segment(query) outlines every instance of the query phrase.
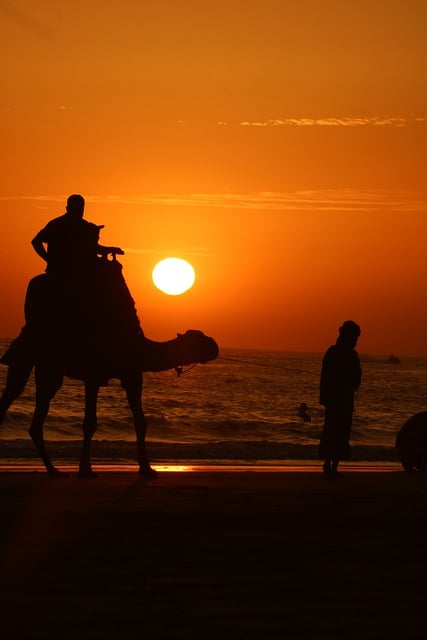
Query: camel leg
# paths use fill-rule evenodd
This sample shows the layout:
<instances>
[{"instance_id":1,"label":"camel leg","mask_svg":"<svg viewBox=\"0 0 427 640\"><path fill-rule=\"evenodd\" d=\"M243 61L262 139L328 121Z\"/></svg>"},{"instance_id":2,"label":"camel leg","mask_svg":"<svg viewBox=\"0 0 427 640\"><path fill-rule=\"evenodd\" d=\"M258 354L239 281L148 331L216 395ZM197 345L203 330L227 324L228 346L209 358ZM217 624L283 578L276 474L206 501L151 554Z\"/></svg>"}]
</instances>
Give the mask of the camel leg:
<instances>
[{"instance_id":1,"label":"camel leg","mask_svg":"<svg viewBox=\"0 0 427 640\"><path fill-rule=\"evenodd\" d=\"M63 381L63 377L61 373L55 373L45 370L41 371L36 367L35 375L36 385L36 401L35 408L29 432L35 446L44 464L49 475L54 476L63 475L52 463L46 449L43 432L44 423L49 411L50 403L57 391L61 388Z\"/></svg>"},{"instance_id":2,"label":"camel leg","mask_svg":"<svg viewBox=\"0 0 427 640\"><path fill-rule=\"evenodd\" d=\"M121 382L126 394L130 409L132 413L137 443L137 450L139 469L139 474L145 477L153 477L157 475L157 472L151 468L146 449L146 437L147 425L145 416L143 411L141 398L142 394L142 373L136 372L128 377L122 378Z\"/></svg>"},{"instance_id":3,"label":"camel leg","mask_svg":"<svg viewBox=\"0 0 427 640\"><path fill-rule=\"evenodd\" d=\"M32 370L34 364L13 365L9 365L6 381L6 385L0 400L0 423L1 425L8 410L12 404L22 393L26 385Z\"/></svg>"},{"instance_id":4,"label":"camel leg","mask_svg":"<svg viewBox=\"0 0 427 640\"><path fill-rule=\"evenodd\" d=\"M90 455L90 450L91 442L97 428L97 402L99 390L99 386L93 383L85 382L85 410L83 426L83 431L84 435L80 462L79 467L79 475L83 477L92 477L96 475L92 470Z\"/></svg>"}]
</instances>

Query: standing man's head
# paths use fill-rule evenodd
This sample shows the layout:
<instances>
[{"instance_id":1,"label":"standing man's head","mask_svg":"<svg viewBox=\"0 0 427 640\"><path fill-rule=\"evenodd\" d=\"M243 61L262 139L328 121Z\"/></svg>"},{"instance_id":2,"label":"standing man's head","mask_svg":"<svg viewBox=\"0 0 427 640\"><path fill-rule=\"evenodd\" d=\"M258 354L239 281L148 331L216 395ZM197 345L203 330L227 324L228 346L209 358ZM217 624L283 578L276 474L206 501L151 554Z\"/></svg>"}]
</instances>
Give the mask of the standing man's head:
<instances>
[{"instance_id":1,"label":"standing man's head","mask_svg":"<svg viewBox=\"0 0 427 640\"><path fill-rule=\"evenodd\" d=\"M339 337L340 341L344 342L350 346L355 347L361 332L360 326L355 322L351 320L346 320L339 329Z\"/></svg>"},{"instance_id":2,"label":"standing man's head","mask_svg":"<svg viewBox=\"0 0 427 640\"><path fill-rule=\"evenodd\" d=\"M67 202L66 209L66 213L76 218L83 218L85 202L84 198L80 195L75 194L68 196Z\"/></svg>"}]
</instances>

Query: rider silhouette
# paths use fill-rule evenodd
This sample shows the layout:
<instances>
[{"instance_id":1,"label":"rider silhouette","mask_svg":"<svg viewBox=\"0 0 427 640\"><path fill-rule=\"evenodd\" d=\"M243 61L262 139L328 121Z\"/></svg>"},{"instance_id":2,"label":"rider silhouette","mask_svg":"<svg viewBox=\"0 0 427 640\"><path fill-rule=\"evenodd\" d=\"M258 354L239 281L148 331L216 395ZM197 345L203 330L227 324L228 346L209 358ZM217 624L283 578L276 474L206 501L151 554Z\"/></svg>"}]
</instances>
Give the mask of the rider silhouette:
<instances>
[{"instance_id":1,"label":"rider silhouette","mask_svg":"<svg viewBox=\"0 0 427 640\"><path fill-rule=\"evenodd\" d=\"M25 325L0 361L9 366L10 375L25 376L25 383L35 363L48 354L52 364L72 377L88 376L100 384L105 384L107 370L116 374L120 367L140 356L143 335L134 301L122 275L122 265L116 260L105 260L98 257L125 253L119 248L99 245L99 231L102 227L83 220L85 202L83 196L74 194L68 198L65 214L50 221L32 240L32 245L37 254L47 262L46 272L33 277L28 284L24 305Z\"/></svg>"},{"instance_id":2,"label":"rider silhouette","mask_svg":"<svg viewBox=\"0 0 427 640\"><path fill-rule=\"evenodd\" d=\"M106 247L99 244L99 232L104 225L99 226L83 219L85 200L81 195L69 195L67 202L66 211L63 215L52 220L41 230L35 236L32 241L33 248L40 257L47 262L46 273L55 276L73 278L86 275L95 268L99 256L105 257L109 254L124 254L123 250L117 247Z\"/></svg>"}]
</instances>

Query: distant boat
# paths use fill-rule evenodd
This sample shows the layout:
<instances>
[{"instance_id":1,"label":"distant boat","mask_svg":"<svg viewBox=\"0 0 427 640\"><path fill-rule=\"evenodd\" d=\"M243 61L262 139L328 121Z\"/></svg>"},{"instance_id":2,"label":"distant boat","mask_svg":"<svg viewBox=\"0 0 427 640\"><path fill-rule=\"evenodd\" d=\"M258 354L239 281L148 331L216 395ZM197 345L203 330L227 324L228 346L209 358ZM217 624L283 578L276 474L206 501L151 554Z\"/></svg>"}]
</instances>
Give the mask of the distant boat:
<instances>
[{"instance_id":1,"label":"distant boat","mask_svg":"<svg viewBox=\"0 0 427 640\"><path fill-rule=\"evenodd\" d=\"M388 359L388 363L391 364L401 364L401 360L396 356L392 354L391 354Z\"/></svg>"}]
</instances>

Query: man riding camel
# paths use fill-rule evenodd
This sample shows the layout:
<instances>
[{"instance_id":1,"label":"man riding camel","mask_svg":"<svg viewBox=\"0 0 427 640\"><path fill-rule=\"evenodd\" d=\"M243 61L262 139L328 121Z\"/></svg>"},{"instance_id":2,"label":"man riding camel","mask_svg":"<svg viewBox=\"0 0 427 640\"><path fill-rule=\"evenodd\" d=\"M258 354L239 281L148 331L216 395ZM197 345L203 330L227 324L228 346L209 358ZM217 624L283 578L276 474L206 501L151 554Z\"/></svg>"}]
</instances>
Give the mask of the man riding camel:
<instances>
[{"instance_id":1,"label":"man riding camel","mask_svg":"<svg viewBox=\"0 0 427 640\"><path fill-rule=\"evenodd\" d=\"M104 225L99 226L87 221L83 217L84 213L85 201L81 195L69 195L67 202L66 211L63 215L52 220L41 230L35 236L32 241L33 248L40 257L47 262L46 273L53 276L77 278L81 276L87 276L97 263L98 256L105 257L110 254L124 254L123 250L117 247L106 247L99 244L99 232Z\"/></svg>"}]
</instances>

